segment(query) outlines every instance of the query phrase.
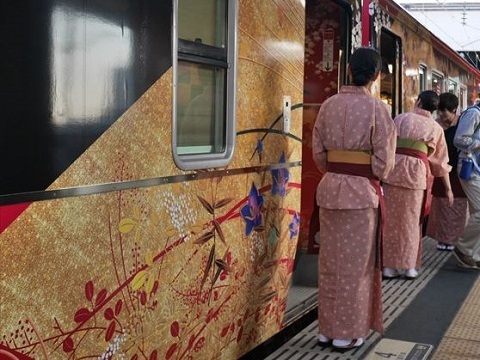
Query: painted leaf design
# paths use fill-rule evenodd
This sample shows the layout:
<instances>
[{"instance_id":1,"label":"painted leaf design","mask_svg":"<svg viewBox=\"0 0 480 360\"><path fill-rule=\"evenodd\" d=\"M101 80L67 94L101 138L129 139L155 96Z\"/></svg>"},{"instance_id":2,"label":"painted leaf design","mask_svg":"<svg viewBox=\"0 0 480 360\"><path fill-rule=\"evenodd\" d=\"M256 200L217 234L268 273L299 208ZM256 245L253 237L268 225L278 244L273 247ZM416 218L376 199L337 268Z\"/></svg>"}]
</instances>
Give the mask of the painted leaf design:
<instances>
[{"instance_id":1,"label":"painted leaf design","mask_svg":"<svg viewBox=\"0 0 480 360\"><path fill-rule=\"evenodd\" d=\"M230 324L229 324L223 328L221 332L221 337L225 337L227 335L230 328Z\"/></svg>"},{"instance_id":2,"label":"painted leaf design","mask_svg":"<svg viewBox=\"0 0 480 360\"><path fill-rule=\"evenodd\" d=\"M201 197L197 195L197 197L206 210L211 214L215 213L214 212L214 208L213 207L208 201Z\"/></svg>"},{"instance_id":3,"label":"painted leaf design","mask_svg":"<svg viewBox=\"0 0 480 360\"><path fill-rule=\"evenodd\" d=\"M198 234L199 233L203 230L203 226L201 225L194 225L190 227L190 231L194 234Z\"/></svg>"},{"instance_id":4,"label":"painted leaf design","mask_svg":"<svg viewBox=\"0 0 480 360\"><path fill-rule=\"evenodd\" d=\"M171 325L170 331L171 329L171 334L173 337L177 337L179 334L179 325L178 321L174 321Z\"/></svg>"},{"instance_id":5,"label":"painted leaf design","mask_svg":"<svg viewBox=\"0 0 480 360\"><path fill-rule=\"evenodd\" d=\"M75 313L74 317L74 321L77 323L82 323L88 320L89 319L91 314L89 310L85 308L81 308Z\"/></svg>"},{"instance_id":6,"label":"painted leaf design","mask_svg":"<svg viewBox=\"0 0 480 360\"><path fill-rule=\"evenodd\" d=\"M173 343L175 344L172 344L166 353L165 357L167 360L171 358L172 358L172 357L177 349L177 343Z\"/></svg>"},{"instance_id":7,"label":"painted leaf design","mask_svg":"<svg viewBox=\"0 0 480 360\"><path fill-rule=\"evenodd\" d=\"M142 291L140 295L140 303L143 305L145 305L147 301L147 295L145 291Z\"/></svg>"},{"instance_id":8,"label":"painted leaf design","mask_svg":"<svg viewBox=\"0 0 480 360\"><path fill-rule=\"evenodd\" d=\"M220 225L218 221L216 220L213 221L213 222L215 230L219 236L220 240L225 244L226 244L225 237Z\"/></svg>"},{"instance_id":9,"label":"painted leaf design","mask_svg":"<svg viewBox=\"0 0 480 360\"><path fill-rule=\"evenodd\" d=\"M132 281L132 283L131 287L133 291L136 291L140 289L145 283L147 279L147 276L148 274L146 270L143 270L137 273Z\"/></svg>"},{"instance_id":10,"label":"painted leaf design","mask_svg":"<svg viewBox=\"0 0 480 360\"><path fill-rule=\"evenodd\" d=\"M115 307L115 314L117 317L120 313L122 308L123 303L121 299L119 299L116 304Z\"/></svg>"},{"instance_id":11,"label":"painted leaf design","mask_svg":"<svg viewBox=\"0 0 480 360\"><path fill-rule=\"evenodd\" d=\"M259 283L257 287L259 289L263 287L272 279L272 275L271 274L267 274Z\"/></svg>"},{"instance_id":12,"label":"painted leaf design","mask_svg":"<svg viewBox=\"0 0 480 360\"><path fill-rule=\"evenodd\" d=\"M146 287L145 285L146 291L149 294L153 291L155 280L154 276L149 276L147 281L146 282Z\"/></svg>"},{"instance_id":13,"label":"painted leaf design","mask_svg":"<svg viewBox=\"0 0 480 360\"><path fill-rule=\"evenodd\" d=\"M85 285L85 294L86 298L88 301L92 301L94 292L94 286L92 281L88 281Z\"/></svg>"},{"instance_id":14,"label":"painted leaf design","mask_svg":"<svg viewBox=\"0 0 480 360\"><path fill-rule=\"evenodd\" d=\"M230 267L226 261L222 259L216 259L215 262L216 266L220 269L222 270L229 271L231 270Z\"/></svg>"},{"instance_id":15,"label":"painted leaf design","mask_svg":"<svg viewBox=\"0 0 480 360\"><path fill-rule=\"evenodd\" d=\"M170 227L166 229L166 235L170 237L175 236L175 235L177 232L177 231L174 227Z\"/></svg>"},{"instance_id":16,"label":"painted leaf design","mask_svg":"<svg viewBox=\"0 0 480 360\"><path fill-rule=\"evenodd\" d=\"M157 292L159 285L159 281L157 280L155 280L153 286L152 291L151 289L151 293L155 294Z\"/></svg>"},{"instance_id":17,"label":"painted leaf design","mask_svg":"<svg viewBox=\"0 0 480 360\"><path fill-rule=\"evenodd\" d=\"M106 289L102 289L98 294L96 299L95 302L95 307L99 307L100 306L104 303L107 296L107 291Z\"/></svg>"},{"instance_id":18,"label":"painted leaf design","mask_svg":"<svg viewBox=\"0 0 480 360\"><path fill-rule=\"evenodd\" d=\"M194 242L194 244L203 244L207 242L209 240L214 237L214 233L210 231L206 233L197 238Z\"/></svg>"},{"instance_id":19,"label":"painted leaf design","mask_svg":"<svg viewBox=\"0 0 480 360\"><path fill-rule=\"evenodd\" d=\"M233 199L234 198L227 198L220 200L215 203L214 206L215 209L218 209L225 206L230 203Z\"/></svg>"},{"instance_id":20,"label":"painted leaf design","mask_svg":"<svg viewBox=\"0 0 480 360\"><path fill-rule=\"evenodd\" d=\"M267 302L274 298L275 297L277 293L276 291L273 291L269 293L262 297L261 300L263 302Z\"/></svg>"},{"instance_id":21,"label":"painted leaf design","mask_svg":"<svg viewBox=\"0 0 480 360\"><path fill-rule=\"evenodd\" d=\"M62 345L64 352L68 353L73 351L74 349L74 343L72 338L71 337L67 337L64 341Z\"/></svg>"},{"instance_id":22,"label":"painted leaf design","mask_svg":"<svg viewBox=\"0 0 480 360\"><path fill-rule=\"evenodd\" d=\"M149 360L157 360L158 356L158 354L157 350L153 350L151 354L150 355Z\"/></svg>"},{"instance_id":23,"label":"painted leaf design","mask_svg":"<svg viewBox=\"0 0 480 360\"><path fill-rule=\"evenodd\" d=\"M114 312L113 309L109 307L109 308L106 309L104 313L104 316L106 320L113 320L115 315L114 316Z\"/></svg>"},{"instance_id":24,"label":"painted leaf design","mask_svg":"<svg viewBox=\"0 0 480 360\"><path fill-rule=\"evenodd\" d=\"M130 218L125 218L121 220L119 224L119 231L124 234L126 234L128 233L134 228L136 224L135 220L134 220Z\"/></svg>"},{"instance_id":25,"label":"painted leaf design","mask_svg":"<svg viewBox=\"0 0 480 360\"><path fill-rule=\"evenodd\" d=\"M154 259L153 254L151 251L147 251L146 256L145 254L146 263L148 266L152 266L153 264Z\"/></svg>"},{"instance_id":26,"label":"painted leaf design","mask_svg":"<svg viewBox=\"0 0 480 360\"><path fill-rule=\"evenodd\" d=\"M202 289L205 283L212 266L214 258L215 252L215 245L213 245L211 249L204 273L201 284L200 289Z\"/></svg>"},{"instance_id":27,"label":"painted leaf design","mask_svg":"<svg viewBox=\"0 0 480 360\"><path fill-rule=\"evenodd\" d=\"M115 321L111 321L109 325L105 334L105 341L108 342L111 340L114 334L116 326L116 322Z\"/></svg>"}]
</instances>

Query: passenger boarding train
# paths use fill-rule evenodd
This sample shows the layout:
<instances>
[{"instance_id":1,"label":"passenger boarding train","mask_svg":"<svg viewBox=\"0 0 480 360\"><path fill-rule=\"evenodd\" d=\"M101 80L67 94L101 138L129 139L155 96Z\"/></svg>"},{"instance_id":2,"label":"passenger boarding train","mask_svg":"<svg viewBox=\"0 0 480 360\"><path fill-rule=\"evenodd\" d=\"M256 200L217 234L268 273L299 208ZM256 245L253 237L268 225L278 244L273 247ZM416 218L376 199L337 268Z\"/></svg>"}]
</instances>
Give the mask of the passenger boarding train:
<instances>
[{"instance_id":1,"label":"passenger boarding train","mask_svg":"<svg viewBox=\"0 0 480 360\"><path fill-rule=\"evenodd\" d=\"M3 170L0 177L0 359L237 359L270 338L303 312L291 299L295 272L302 271L298 253L318 251L314 194L320 176L311 159L311 132L320 104L347 82L346 65L354 48L371 45L382 53L383 73L371 91L391 106L392 115L411 110L419 92L426 89L455 92L463 109L478 96L480 73L391 0L143 0L57 0L53 1L12 1L2 4L0 75L0 150Z\"/></svg>"}]
</instances>

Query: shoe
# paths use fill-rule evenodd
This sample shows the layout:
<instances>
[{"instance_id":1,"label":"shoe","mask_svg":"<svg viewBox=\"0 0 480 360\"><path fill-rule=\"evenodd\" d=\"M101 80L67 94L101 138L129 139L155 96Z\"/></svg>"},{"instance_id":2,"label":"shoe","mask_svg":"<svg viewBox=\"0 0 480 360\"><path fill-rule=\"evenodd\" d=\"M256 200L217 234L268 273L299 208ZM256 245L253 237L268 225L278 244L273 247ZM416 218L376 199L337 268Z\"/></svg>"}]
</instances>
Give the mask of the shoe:
<instances>
[{"instance_id":1,"label":"shoe","mask_svg":"<svg viewBox=\"0 0 480 360\"><path fill-rule=\"evenodd\" d=\"M317 339L317 345L324 347L326 347L332 345L332 339L322 334L318 334Z\"/></svg>"},{"instance_id":2,"label":"shoe","mask_svg":"<svg viewBox=\"0 0 480 360\"><path fill-rule=\"evenodd\" d=\"M414 268L410 268L412 269L408 269L405 274L405 278L409 280L412 280L418 277L418 271Z\"/></svg>"},{"instance_id":3,"label":"shoe","mask_svg":"<svg viewBox=\"0 0 480 360\"><path fill-rule=\"evenodd\" d=\"M389 268L384 268L382 274L384 279L391 279L399 277L400 275L397 269Z\"/></svg>"},{"instance_id":4,"label":"shoe","mask_svg":"<svg viewBox=\"0 0 480 360\"><path fill-rule=\"evenodd\" d=\"M456 246L453 251L453 254L456 258L460 266L466 268L476 269L480 269L480 268L477 262L470 256L463 254Z\"/></svg>"},{"instance_id":5,"label":"shoe","mask_svg":"<svg viewBox=\"0 0 480 360\"><path fill-rule=\"evenodd\" d=\"M352 349L352 348L361 346L364 342L363 338L359 338L355 339L334 339L332 344L335 348L340 349Z\"/></svg>"},{"instance_id":6,"label":"shoe","mask_svg":"<svg viewBox=\"0 0 480 360\"><path fill-rule=\"evenodd\" d=\"M456 246L444 243L439 242L437 245L437 249L441 251L452 251L455 247Z\"/></svg>"},{"instance_id":7,"label":"shoe","mask_svg":"<svg viewBox=\"0 0 480 360\"><path fill-rule=\"evenodd\" d=\"M447 249L447 245L444 243L438 242L437 245L437 250L444 251Z\"/></svg>"}]
</instances>

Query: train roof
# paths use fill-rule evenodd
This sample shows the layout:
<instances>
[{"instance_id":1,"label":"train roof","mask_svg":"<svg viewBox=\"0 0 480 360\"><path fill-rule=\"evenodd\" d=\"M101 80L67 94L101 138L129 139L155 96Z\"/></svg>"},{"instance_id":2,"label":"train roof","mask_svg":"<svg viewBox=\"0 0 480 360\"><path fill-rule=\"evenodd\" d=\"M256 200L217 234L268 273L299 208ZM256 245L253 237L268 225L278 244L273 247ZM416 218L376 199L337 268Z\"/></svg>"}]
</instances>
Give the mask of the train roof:
<instances>
[{"instance_id":1,"label":"train roof","mask_svg":"<svg viewBox=\"0 0 480 360\"><path fill-rule=\"evenodd\" d=\"M380 7L384 8L387 12L401 20L404 24L408 26L417 33L423 33L425 37L428 37L435 48L443 52L444 54L452 59L479 80L480 80L480 70L468 62L456 51L434 34L410 14L399 4L392 0L379 0L378 3Z\"/></svg>"}]
</instances>

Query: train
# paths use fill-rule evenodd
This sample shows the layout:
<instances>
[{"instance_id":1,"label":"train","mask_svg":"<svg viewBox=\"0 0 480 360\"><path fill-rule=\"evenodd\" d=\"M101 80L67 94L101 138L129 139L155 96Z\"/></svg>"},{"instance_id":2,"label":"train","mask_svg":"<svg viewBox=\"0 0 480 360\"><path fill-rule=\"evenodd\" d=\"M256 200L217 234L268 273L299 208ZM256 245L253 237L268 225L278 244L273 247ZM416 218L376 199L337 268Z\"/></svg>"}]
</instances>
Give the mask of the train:
<instances>
[{"instance_id":1,"label":"train","mask_svg":"<svg viewBox=\"0 0 480 360\"><path fill-rule=\"evenodd\" d=\"M2 3L0 76L0 148L3 170L0 176L0 359L237 359L273 337L316 305L315 284L309 284L306 296L297 294L300 279L314 272L305 256L314 258L320 243L314 193L321 176L311 158L311 134L316 115L323 101L348 82L347 65L350 54L358 46L370 46L382 53L383 71L371 91L391 106L392 116L412 109L419 91L455 92L463 109L476 100L480 86L480 72L391 0L143 0L58 0L54 1L22 1Z\"/></svg>"}]
</instances>

